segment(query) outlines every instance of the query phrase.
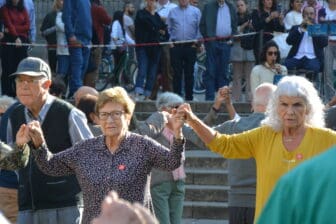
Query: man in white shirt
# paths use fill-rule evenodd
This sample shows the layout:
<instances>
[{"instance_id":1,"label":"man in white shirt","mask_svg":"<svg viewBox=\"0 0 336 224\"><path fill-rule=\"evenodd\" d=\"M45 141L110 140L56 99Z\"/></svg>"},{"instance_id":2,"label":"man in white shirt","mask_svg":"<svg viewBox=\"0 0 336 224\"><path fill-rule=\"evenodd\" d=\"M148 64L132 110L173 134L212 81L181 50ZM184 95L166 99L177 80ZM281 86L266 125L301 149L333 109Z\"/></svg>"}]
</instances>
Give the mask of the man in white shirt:
<instances>
[{"instance_id":1,"label":"man in white shirt","mask_svg":"<svg viewBox=\"0 0 336 224\"><path fill-rule=\"evenodd\" d=\"M288 70L292 70L303 69L311 71L316 74L320 71L324 56L323 49L327 46L328 42L327 36L312 36L314 37L308 35L307 26L314 24L315 15L315 11L313 7L308 6L304 9L303 14L304 19L301 25L293 26L286 40L288 44L292 46L288 55L284 63Z\"/></svg>"}]
</instances>

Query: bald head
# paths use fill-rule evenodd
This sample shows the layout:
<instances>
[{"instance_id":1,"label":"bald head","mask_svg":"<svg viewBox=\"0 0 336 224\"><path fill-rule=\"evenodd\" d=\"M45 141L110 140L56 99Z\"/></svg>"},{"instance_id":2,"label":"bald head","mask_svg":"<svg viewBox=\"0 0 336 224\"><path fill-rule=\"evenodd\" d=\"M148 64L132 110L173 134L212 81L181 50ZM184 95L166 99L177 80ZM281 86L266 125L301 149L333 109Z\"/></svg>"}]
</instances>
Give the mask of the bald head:
<instances>
[{"instance_id":1,"label":"bald head","mask_svg":"<svg viewBox=\"0 0 336 224\"><path fill-rule=\"evenodd\" d=\"M91 87L87 86L83 86L79 88L74 94L75 105L77 106L79 102L79 101L83 96L88 95L98 96L99 94L97 90Z\"/></svg>"},{"instance_id":2,"label":"bald head","mask_svg":"<svg viewBox=\"0 0 336 224\"><path fill-rule=\"evenodd\" d=\"M255 90L253 95L253 99L252 104L254 112L264 113L266 111L266 107L273 94L276 89L276 86L272 84L268 83L262 83L264 84L260 84Z\"/></svg>"}]
</instances>

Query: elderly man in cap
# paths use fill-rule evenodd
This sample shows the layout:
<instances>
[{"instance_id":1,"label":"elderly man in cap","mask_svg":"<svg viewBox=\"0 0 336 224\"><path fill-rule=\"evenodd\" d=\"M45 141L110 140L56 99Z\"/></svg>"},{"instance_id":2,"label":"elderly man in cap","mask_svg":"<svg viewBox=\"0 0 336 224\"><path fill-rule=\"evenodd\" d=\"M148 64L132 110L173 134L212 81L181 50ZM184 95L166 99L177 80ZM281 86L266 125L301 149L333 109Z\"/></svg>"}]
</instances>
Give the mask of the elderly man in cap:
<instances>
[{"instance_id":1,"label":"elderly man in cap","mask_svg":"<svg viewBox=\"0 0 336 224\"><path fill-rule=\"evenodd\" d=\"M48 91L51 84L51 74L49 66L43 60L33 57L29 57L22 60L18 66L17 71L11 76L15 76L16 90L17 97L21 104L13 110L10 116L7 128L7 142L10 143L15 141L16 134L22 124L26 124L34 120L39 121L45 134L46 142L51 151L55 153L62 151L81 140L93 137L89 128L84 114L70 104L55 97L49 94ZM80 223L80 210L81 202L80 189L75 176L54 177L48 176L40 172L31 154L28 164L25 168L19 170L19 207L18 224L56 224L60 223L65 224Z\"/></svg>"}]
</instances>

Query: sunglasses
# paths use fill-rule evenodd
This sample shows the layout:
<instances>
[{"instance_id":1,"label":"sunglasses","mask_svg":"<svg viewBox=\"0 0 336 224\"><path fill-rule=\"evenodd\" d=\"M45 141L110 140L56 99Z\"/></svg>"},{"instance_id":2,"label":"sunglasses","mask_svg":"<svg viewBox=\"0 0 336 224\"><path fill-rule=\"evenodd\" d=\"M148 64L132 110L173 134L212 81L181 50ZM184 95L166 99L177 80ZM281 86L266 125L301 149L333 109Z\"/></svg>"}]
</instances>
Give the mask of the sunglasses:
<instances>
[{"instance_id":1,"label":"sunglasses","mask_svg":"<svg viewBox=\"0 0 336 224\"><path fill-rule=\"evenodd\" d=\"M270 56L273 55L277 56L278 54L278 52L276 51L268 51L267 54L268 55Z\"/></svg>"}]
</instances>

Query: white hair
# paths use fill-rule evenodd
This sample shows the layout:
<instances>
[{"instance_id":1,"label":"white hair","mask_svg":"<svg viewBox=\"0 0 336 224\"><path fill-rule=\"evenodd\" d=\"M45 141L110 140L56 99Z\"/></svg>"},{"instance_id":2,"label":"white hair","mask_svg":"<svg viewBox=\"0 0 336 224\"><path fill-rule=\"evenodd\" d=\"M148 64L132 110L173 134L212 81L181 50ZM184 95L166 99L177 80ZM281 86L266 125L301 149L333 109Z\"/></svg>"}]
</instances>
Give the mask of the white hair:
<instances>
[{"instance_id":1,"label":"white hair","mask_svg":"<svg viewBox=\"0 0 336 224\"><path fill-rule=\"evenodd\" d=\"M10 106L16 102L17 101L13 98L5 95L1 96L0 97L0 108L4 110L7 110Z\"/></svg>"},{"instance_id":2,"label":"white hair","mask_svg":"<svg viewBox=\"0 0 336 224\"><path fill-rule=\"evenodd\" d=\"M162 110L165 107L170 107L179 105L183 103L184 103L184 101L182 97L174 93L170 92L165 92L158 96L158 97L156 101L156 107L158 110Z\"/></svg>"},{"instance_id":3,"label":"white hair","mask_svg":"<svg viewBox=\"0 0 336 224\"><path fill-rule=\"evenodd\" d=\"M314 87L312 83L303 77L297 76L284 76L278 84L276 89L267 107L266 112L266 118L260 123L265 126L269 126L276 131L282 130L283 126L282 121L277 112L279 104L279 100L280 96L286 96L301 97L305 101L307 108L308 113L305 118L305 124L316 127L325 127L324 112L324 106L319 96L317 91Z\"/></svg>"}]
</instances>

